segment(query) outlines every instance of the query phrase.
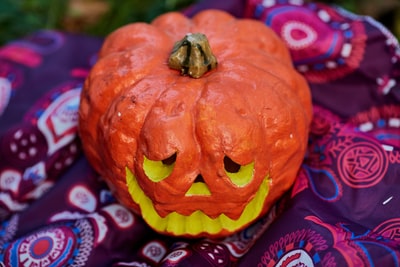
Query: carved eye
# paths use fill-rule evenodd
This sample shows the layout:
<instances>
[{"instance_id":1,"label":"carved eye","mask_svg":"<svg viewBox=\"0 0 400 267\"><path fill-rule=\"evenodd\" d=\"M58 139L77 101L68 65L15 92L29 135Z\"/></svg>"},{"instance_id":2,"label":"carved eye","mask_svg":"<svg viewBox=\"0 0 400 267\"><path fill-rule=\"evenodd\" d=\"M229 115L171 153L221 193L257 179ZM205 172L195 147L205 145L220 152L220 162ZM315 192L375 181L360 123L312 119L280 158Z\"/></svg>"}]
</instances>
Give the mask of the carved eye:
<instances>
[{"instance_id":1,"label":"carved eye","mask_svg":"<svg viewBox=\"0 0 400 267\"><path fill-rule=\"evenodd\" d=\"M165 159L158 161L154 161L149 159L145 156L144 155L143 169L146 175L150 180L154 182L158 182L164 179L169 176L172 172L175 165L176 159L176 153Z\"/></svg>"},{"instance_id":2,"label":"carved eye","mask_svg":"<svg viewBox=\"0 0 400 267\"><path fill-rule=\"evenodd\" d=\"M174 154L167 158L162 160L162 163L165 165L173 165L175 163L176 159L176 153L174 153Z\"/></svg>"},{"instance_id":3,"label":"carved eye","mask_svg":"<svg viewBox=\"0 0 400 267\"><path fill-rule=\"evenodd\" d=\"M243 166L235 162L231 159L225 155L224 160L224 165L225 171L227 175L235 185L240 186L238 187L244 186L250 182L253 177L254 163L254 162L248 164Z\"/></svg>"}]
</instances>

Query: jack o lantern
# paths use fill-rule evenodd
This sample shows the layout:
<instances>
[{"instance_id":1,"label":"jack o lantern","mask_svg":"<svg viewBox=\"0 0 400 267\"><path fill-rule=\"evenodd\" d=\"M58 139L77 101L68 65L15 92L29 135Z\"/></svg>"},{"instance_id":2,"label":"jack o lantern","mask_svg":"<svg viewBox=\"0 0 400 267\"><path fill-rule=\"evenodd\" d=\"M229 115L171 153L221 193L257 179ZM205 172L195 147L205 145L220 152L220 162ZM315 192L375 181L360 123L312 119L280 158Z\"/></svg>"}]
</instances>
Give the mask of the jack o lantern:
<instances>
[{"instance_id":1,"label":"jack o lantern","mask_svg":"<svg viewBox=\"0 0 400 267\"><path fill-rule=\"evenodd\" d=\"M305 152L311 115L311 101L309 88L304 79L293 69L288 50L273 31L260 22L247 19L237 19L222 11L207 10L190 19L179 13L173 12L162 15L150 23L134 23L121 27L107 37L99 54L99 58L86 80L82 93L79 115L79 130L85 153L91 164L108 183L119 201L139 214L157 232L176 236L197 237L222 237L240 230L267 212L282 194L290 188L294 181Z\"/></svg>"}]
</instances>

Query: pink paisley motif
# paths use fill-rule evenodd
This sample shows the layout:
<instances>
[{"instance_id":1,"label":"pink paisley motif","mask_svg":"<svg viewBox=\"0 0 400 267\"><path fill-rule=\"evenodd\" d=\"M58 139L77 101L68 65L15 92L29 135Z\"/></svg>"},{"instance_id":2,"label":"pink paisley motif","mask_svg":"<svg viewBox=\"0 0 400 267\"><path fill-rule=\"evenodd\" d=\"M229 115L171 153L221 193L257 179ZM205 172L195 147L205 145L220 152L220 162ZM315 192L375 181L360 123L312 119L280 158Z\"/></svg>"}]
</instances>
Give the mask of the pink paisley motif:
<instances>
[{"instance_id":1,"label":"pink paisley motif","mask_svg":"<svg viewBox=\"0 0 400 267\"><path fill-rule=\"evenodd\" d=\"M396 150L397 151L391 151L393 152L389 154L389 162L392 164L400 164L400 151Z\"/></svg>"},{"instance_id":2,"label":"pink paisley motif","mask_svg":"<svg viewBox=\"0 0 400 267\"><path fill-rule=\"evenodd\" d=\"M340 252L345 259L348 267L353 267L366 266L364 260L360 257L358 253L360 249L356 247L352 244L350 233L347 232L343 229L329 224L324 222L319 218L315 216L308 216L304 218L315 223L323 227L329 231L332 235L333 241L333 247Z\"/></svg>"},{"instance_id":3,"label":"pink paisley motif","mask_svg":"<svg viewBox=\"0 0 400 267\"><path fill-rule=\"evenodd\" d=\"M41 64L43 60L42 56L35 51L29 48L25 47L21 47L13 44L10 44L5 46L0 49L0 58L5 58L7 59L26 66L29 67L33 68L37 67Z\"/></svg>"},{"instance_id":4,"label":"pink paisley motif","mask_svg":"<svg viewBox=\"0 0 400 267\"><path fill-rule=\"evenodd\" d=\"M396 83L396 80L392 77L386 74L381 77L377 78L376 83L377 81L378 88L378 92L383 95L385 95L389 94L391 90L395 87Z\"/></svg>"},{"instance_id":5,"label":"pink paisley motif","mask_svg":"<svg viewBox=\"0 0 400 267\"><path fill-rule=\"evenodd\" d=\"M343 194L343 189L342 185L331 168L313 168L305 166L304 168L307 174L309 185L314 194L324 201L331 202L335 202L342 198Z\"/></svg>"},{"instance_id":6,"label":"pink paisley motif","mask_svg":"<svg viewBox=\"0 0 400 267\"><path fill-rule=\"evenodd\" d=\"M346 140L350 138L339 139L338 135L343 125L341 119L328 110L316 105L313 106L314 114L311 125L308 149L303 166L293 190L293 195L307 188L311 189L315 195L325 201L333 202L341 199L343 192L342 184L335 169L331 167L335 165L337 155L346 145L351 144L351 140Z\"/></svg>"},{"instance_id":7,"label":"pink paisley motif","mask_svg":"<svg viewBox=\"0 0 400 267\"><path fill-rule=\"evenodd\" d=\"M291 193L291 198L295 197L298 194L309 187L307 175L303 167L299 172L292 190Z\"/></svg>"},{"instance_id":8,"label":"pink paisley motif","mask_svg":"<svg viewBox=\"0 0 400 267\"><path fill-rule=\"evenodd\" d=\"M23 39L14 41L11 43L14 45L22 48L29 49L43 55L49 54L55 52L63 46L65 42L65 35L61 32L50 30L41 30Z\"/></svg>"},{"instance_id":9,"label":"pink paisley motif","mask_svg":"<svg viewBox=\"0 0 400 267\"><path fill-rule=\"evenodd\" d=\"M289 48L296 67L310 82L320 83L340 78L354 71L359 66L364 55L367 37L366 36L363 21L346 17L344 13L328 5L312 3L305 3L297 0L295 4L290 1L260 1L254 0L249 2L253 10L251 16L263 21L275 31L285 42Z\"/></svg>"},{"instance_id":10,"label":"pink paisley motif","mask_svg":"<svg viewBox=\"0 0 400 267\"><path fill-rule=\"evenodd\" d=\"M2 115L4 111L7 107L9 103L11 97L12 87L11 89L11 84L8 79L1 77L0 78L0 116Z\"/></svg>"},{"instance_id":11,"label":"pink paisley motif","mask_svg":"<svg viewBox=\"0 0 400 267\"><path fill-rule=\"evenodd\" d=\"M162 259L165 255L167 251L166 245L162 242L157 240L154 240L149 242L142 248L141 253L143 257L149 260L155 264L158 264Z\"/></svg>"},{"instance_id":12,"label":"pink paisley motif","mask_svg":"<svg viewBox=\"0 0 400 267\"><path fill-rule=\"evenodd\" d=\"M314 104L313 105L313 119L311 124L311 128L310 130L312 135L320 135L320 136L324 135L331 134L334 129L333 125L334 125L341 122L341 119L335 114L329 110L321 106Z\"/></svg>"},{"instance_id":13,"label":"pink paisley motif","mask_svg":"<svg viewBox=\"0 0 400 267\"><path fill-rule=\"evenodd\" d=\"M332 267L337 266L334 257L329 253L325 253L323 257L322 254L328 249L328 245L325 239L321 235L314 231L309 229L302 229L287 234L268 247L264 253L260 260L259 267L264 266L270 267L281 266L317 266Z\"/></svg>"},{"instance_id":14,"label":"pink paisley motif","mask_svg":"<svg viewBox=\"0 0 400 267\"><path fill-rule=\"evenodd\" d=\"M387 171L389 163L387 156L381 145L371 141L358 141L344 148L339 155L337 161L338 172L343 182L353 188L366 188L371 187L379 183L384 177Z\"/></svg>"},{"instance_id":15,"label":"pink paisley motif","mask_svg":"<svg viewBox=\"0 0 400 267\"><path fill-rule=\"evenodd\" d=\"M17 213L11 217L8 221L2 220L2 224L0 226L0 255L4 254L5 245L13 240L18 230L19 221L19 217Z\"/></svg>"},{"instance_id":16,"label":"pink paisley motif","mask_svg":"<svg viewBox=\"0 0 400 267\"><path fill-rule=\"evenodd\" d=\"M210 242L206 241L202 241L204 242L200 242L193 245L193 249L196 251L213 266L228 266L230 261L229 254L230 256L230 254L225 246L220 244Z\"/></svg>"},{"instance_id":17,"label":"pink paisley motif","mask_svg":"<svg viewBox=\"0 0 400 267\"><path fill-rule=\"evenodd\" d=\"M39 130L36 126L28 124L21 124L11 128L6 132L5 132L0 142L0 156L4 157L4 161L11 166L18 168L26 168L31 166L39 162L45 158L47 150L47 144L44 136Z\"/></svg>"},{"instance_id":18,"label":"pink paisley motif","mask_svg":"<svg viewBox=\"0 0 400 267\"><path fill-rule=\"evenodd\" d=\"M362 130L355 128L354 121L350 123L338 122L332 122L330 132L322 136L315 135L311 131L310 142L306 162L311 167L320 168L325 166L333 169L338 176L344 183L353 188L368 188L373 186L380 182L384 177L387 171L389 164L389 158L390 152L394 149L390 145L379 143L380 139L373 135L365 134L366 128L371 122L367 125L361 126ZM397 118L391 117L393 125L397 124ZM384 124L384 120L379 120L377 124ZM365 113L357 118L366 117Z\"/></svg>"},{"instance_id":19,"label":"pink paisley motif","mask_svg":"<svg viewBox=\"0 0 400 267\"><path fill-rule=\"evenodd\" d=\"M82 86L81 82L72 81L68 81L55 87L55 88L51 90L40 98L37 102L32 105L29 111L25 114L24 119L24 120L36 125L40 117L49 106L61 96L69 91L79 88Z\"/></svg>"},{"instance_id":20,"label":"pink paisley motif","mask_svg":"<svg viewBox=\"0 0 400 267\"><path fill-rule=\"evenodd\" d=\"M78 110L81 86L81 83L70 81L55 88L45 95L37 102L35 103L25 115L23 120L28 121L32 124L37 125L40 131L45 137L48 147L47 153L51 155L64 148L63 147L77 141L76 140L77 122L77 114ZM64 165L70 165L68 162Z\"/></svg>"},{"instance_id":21,"label":"pink paisley motif","mask_svg":"<svg viewBox=\"0 0 400 267\"><path fill-rule=\"evenodd\" d=\"M380 107L374 107L369 110L359 113L349 120L349 125L356 128L357 130L366 134L372 136L384 144L389 145L400 148L400 105L388 105Z\"/></svg>"},{"instance_id":22,"label":"pink paisley motif","mask_svg":"<svg viewBox=\"0 0 400 267\"><path fill-rule=\"evenodd\" d=\"M162 266L177 266L185 259L191 256L192 254L193 253L189 250L185 248L179 248L171 251L162 261Z\"/></svg>"},{"instance_id":23,"label":"pink paisley motif","mask_svg":"<svg viewBox=\"0 0 400 267\"><path fill-rule=\"evenodd\" d=\"M376 232L384 233L392 227L388 226L398 224L398 220L394 221L387 221L376 227L373 232L367 231L363 235L357 236L352 232L346 228L344 224L339 223L335 225L332 225L322 221L321 219L315 216L307 216L305 219L313 222L323 227L331 233L333 240L333 247L340 252L346 262L348 267L369 266L384 266L379 262L383 261L385 262L385 266L398 266L400 257L400 254L398 250L398 245L394 245L390 242L382 242L380 236L376 235ZM384 257L381 253L385 253L389 257ZM390 229L387 233L393 233ZM391 229L398 228L398 225ZM388 265L389 261L392 263Z\"/></svg>"},{"instance_id":24,"label":"pink paisley motif","mask_svg":"<svg viewBox=\"0 0 400 267\"><path fill-rule=\"evenodd\" d=\"M14 65L2 60L0 56L0 77L2 77L8 80L11 84L12 93L18 88L22 85L24 79L22 71L19 69Z\"/></svg>"},{"instance_id":25,"label":"pink paisley motif","mask_svg":"<svg viewBox=\"0 0 400 267\"><path fill-rule=\"evenodd\" d=\"M332 155L330 154L332 150L336 143L332 141L338 133L343 125L338 117L328 110L314 104L313 109L313 119L311 124L310 133L310 138L307 155L306 156L306 164L312 167L319 168L322 166L329 168L332 164Z\"/></svg>"},{"instance_id":26,"label":"pink paisley motif","mask_svg":"<svg viewBox=\"0 0 400 267\"><path fill-rule=\"evenodd\" d=\"M222 240L218 244L223 244L229 251L232 257L236 258L240 258L248 252L254 244L265 231L277 217L281 212L279 206L286 206L281 202L285 202L285 196L276 205L271 208L267 215L266 215L261 218L255 223L251 225L245 229L226 238Z\"/></svg>"},{"instance_id":27,"label":"pink paisley motif","mask_svg":"<svg viewBox=\"0 0 400 267\"><path fill-rule=\"evenodd\" d=\"M11 243L5 245L4 258L1 260L8 266L63 266L70 265L84 267L91 253L93 245L93 237L94 233L90 222L86 220L79 220L74 223L68 223L57 225L49 226L16 240Z\"/></svg>"},{"instance_id":28,"label":"pink paisley motif","mask_svg":"<svg viewBox=\"0 0 400 267\"><path fill-rule=\"evenodd\" d=\"M383 237L393 240L397 242L400 242L400 218L394 218L385 221L380 224L374 228L373 232Z\"/></svg>"},{"instance_id":29,"label":"pink paisley motif","mask_svg":"<svg viewBox=\"0 0 400 267\"><path fill-rule=\"evenodd\" d=\"M59 177L59 175L74 163L77 159L81 153L81 149L80 144L78 138L75 138L67 144L59 149L53 154L46 158L45 164L47 172L47 176L52 177Z\"/></svg>"},{"instance_id":30,"label":"pink paisley motif","mask_svg":"<svg viewBox=\"0 0 400 267\"><path fill-rule=\"evenodd\" d=\"M321 136L326 134L330 132L331 128L331 122L324 116L319 115L321 114L315 114L312 121L311 125L310 132L315 135L319 135Z\"/></svg>"}]
</instances>

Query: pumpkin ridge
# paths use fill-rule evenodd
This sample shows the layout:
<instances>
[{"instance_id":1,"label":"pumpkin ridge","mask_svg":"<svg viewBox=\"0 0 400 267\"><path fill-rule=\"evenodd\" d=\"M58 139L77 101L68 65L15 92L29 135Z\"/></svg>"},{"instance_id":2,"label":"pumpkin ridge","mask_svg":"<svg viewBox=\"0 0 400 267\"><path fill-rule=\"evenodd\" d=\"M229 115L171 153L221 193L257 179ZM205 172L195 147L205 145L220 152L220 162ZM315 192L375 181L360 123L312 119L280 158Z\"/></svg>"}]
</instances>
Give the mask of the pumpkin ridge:
<instances>
[{"instance_id":1,"label":"pumpkin ridge","mask_svg":"<svg viewBox=\"0 0 400 267\"><path fill-rule=\"evenodd\" d=\"M131 154L127 151L135 151L137 146L138 138L136 138L134 148L130 143L126 143L124 136L130 136L131 132L140 132L141 126L137 127L137 124L132 124L132 116L141 116L140 114L134 113L127 117L126 110L125 112L126 107L132 107L132 105L139 105L140 103L131 104L132 95L127 94L126 90L119 91L118 96L114 96L114 100L104 112L101 118L104 123L98 123L97 126L100 132L99 137L105 145L104 148L98 148L104 153L101 153L104 164L112 166L117 166L122 170L124 170L125 166L133 167L133 157L125 158L124 153ZM145 95L149 93L149 81L146 79L140 79L135 81L127 87L135 86L136 90L132 93L136 97L136 101ZM142 121L144 120L136 117L135 121ZM155 95L151 98L154 100L159 96ZM121 171L121 179L124 179L124 175ZM155 92L159 92L159 90L151 89ZM143 99L138 102L144 103ZM115 101L116 99L120 99L120 101ZM119 131L115 131L115 129L119 129ZM147 103L148 98L145 98ZM129 124L127 120L127 119L129 119Z\"/></svg>"},{"instance_id":2,"label":"pumpkin ridge","mask_svg":"<svg viewBox=\"0 0 400 267\"><path fill-rule=\"evenodd\" d=\"M211 46L212 45L212 41L216 36L225 38L230 39L227 35L231 35L231 31L226 29L234 29L236 24L238 23L238 20L234 17L226 12L220 10L214 9L209 10L205 10L194 15L191 20L193 25L193 32L201 32L207 35L210 41Z\"/></svg>"},{"instance_id":3,"label":"pumpkin ridge","mask_svg":"<svg viewBox=\"0 0 400 267\"><path fill-rule=\"evenodd\" d=\"M158 114L153 112L159 108L160 111L168 113L171 108L182 99L181 95L189 94L191 98L184 98L186 107L181 116L186 118L190 116L190 121L193 121L193 108L201 92L197 88L202 89L204 81L201 79L194 79L187 77L182 77L179 75L173 75L178 78L172 83L170 83L160 96L158 100L154 102L151 108L151 112L147 113L144 124L141 129L139 142L141 142L137 156L139 159L136 166L140 169L142 162L142 153L147 157L153 160L161 160L172 153L172 151L165 153L162 157L159 151L164 151L168 139L176 140L172 145L179 145L180 140L184 140L181 138L175 139L177 135L170 136L166 136L170 128L174 129L168 120L172 118L165 113ZM171 179L176 181L174 188L181 187L186 184L178 186L181 180L179 174L180 168L173 170L170 176L165 179L160 185L150 183L147 179L144 181L140 180L142 188L149 188L149 190L144 190L150 195L154 195L159 192L158 187L171 181ZM176 162L180 167L188 160L183 160L189 151L175 147L173 151L177 153ZM197 151L198 142L193 131L194 125L190 127L186 127L180 131L185 130L193 139L192 147ZM157 154L151 154L151 152L157 152ZM191 86L195 83L198 86ZM157 144L162 144L162 146L156 145ZM179 119L179 117L171 119ZM160 190L165 192L165 189ZM172 93L172 95L165 97Z\"/></svg>"},{"instance_id":4,"label":"pumpkin ridge","mask_svg":"<svg viewBox=\"0 0 400 267\"><path fill-rule=\"evenodd\" d=\"M141 22L133 23L121 27L108 35L103 44L100 50L99 55L99 59L107 55L110 55L117 52L122 52L130 50L137 47L144 46L150 48L156 47L158 51L159 50L166 50L168 48L161 47L157 44L165 44L167 47L169 43L172 44L172 40L159 28L147 23ZM149 40L150 37L153 40ZM126 46L127 43L130 46Z\"/></svg>"},{"instance_id":5,"label":"pumpkin ridge","mask_svg":"<svg viewBox=\"0 0 400 267\"><path fill-rule=\"evenodd\" d=\"M264 63L267 65L269 64L274 65L274 68L263 68L258 65L253 61L247 61L240 58L231 59L230 61L240 63L244 69L248 72L251 67L251 71L256 75L262 75L262 73L270 75L270 77L275 79L275 84L285 83L287 86L283 88L281 87L278 91L286 93L287 99L292 99L296 96L300 98L301 103L305 106L311 106L311 100L309 92L304 93L304 90L299 90L296 85L303 78L295 70L287 69L287 66L278 61L274 59L270 59L265 55L266 62ZM308 122L305 124L309 124L311 120L311 109L305 111L308 118ZM288 72L287 75L278 74L277 68L281 72ZM268 89L277 91L272 83ZM258 58L262 58L261 56Z\"/></svg>"},{"instance_id":6,"label":"pumpkin ridge","mask_svg":"<svg viewBox=\"0 0 400 267\"><path fill-rule=\"evenodd\" d=\"M92 104L88 104L91 108L86 115L82 113L82 109L81 108L79 117L90 116L87 114L98 114L98 112L94 111L93 112L93 108L100 109L105 109L105 101L91 99L95 96L100 96L104 98L117 98L122 95L125 94L128 89L124 87L124 82L125 80L120 77L116 77L112 79L107 80L107 86L96 86L100 83L103 83L104 75L110 76L108 74L103 72L99 72L98 69L102 70L103 66L107 66L110 59L111 60L116 61L115 56L111 55L106 55L99 59L98 63L96 63L94 67L86 81L86 87L91 88L96 88L97 92L89 94L85 93L89 98L85 96L81 98L81 106L85 106L85 102L86 103L90 101ZM104 113L113 113L109 110L102 114L90 119L89 121L90 125L92 122L95 127L102 127L99 122L104 115ZM80 134L81 138L86 142L99 142L99 136L100 135L96 134L88 139L85 138L86 134ZM133 86L133 85L138 83L146 74L138 74L142 77L139 77L137 73L136 75L135 81L130 83L129 87ZM84 132L87 126L86 124L80 123L80 126L81 131ZM101 165L101 161L99 157L97 160L92 160L98 163L91 162L96 165ZM124 76L130 76L129 74L133 72L132 69L129 73ZM124 52L116 52L121 55ZM111 86L114 90L108 90ZM89 81L92 83L88 86ZM116 88L120 88L117 91Z\"/></svg>"},{"instance_id":7,"label":"pumpkin ridge","mask_svg":"<svg viewBox=\"0 0 400 267\"><path fill-rule=\"evenodd\" d=\"M162 14L156 18L151 22L151 25L157 28L167 35L171 39L171 44L167 44L164 48L171 49L174 43L188 33L193 32L193 27L194 25L191 19L190 19L180 12L170 12L168 13Z\"/></svg>"},{"instance_id":8,"label":"pumpkin ridge","mask_svg":"<svg viewBox=\"0 0 400 267\"><path fill-rule=\"evenodd\" d=\"M235 103L237 96L241 97L240 102L244 104L240 110L236 109L236 105L232 111L228 108L234 105L228 104L227 108L221 108L221 105L219 103L215 103L214 109L215 115L214 119L217 121L217 118L221 116L229 116L227 112L232 112L231 114L236 118L234 122L232 122L236 124L238 119L247 119L256 120L256 117L250 116L247 110L251 107L251 103L243 96L243 92L240 92L243 87L242 85L240 89L233 85L227 91L223 89L219 91L219 94L222 102ZM215 99L215 93L218 89L215 88L219 86L218 80L217 82L209 83L209 87L205 87L204 90L208 90L208 92L205 92L202 98L203 105L207 106L208 110L213 104L212 99L206 99L211 97L211 98ZM219 143L223 149L224 155L230 151L235 149L231 143L220 139ZM201 114L201 110L197 110L196 120L200 120L197 118L200 116L206 117L210 120L210 116ZM247 156L247 160L241 160L241 163L248 163L253 160ZM208 136L212 135L213 136L219 137L222 135L213 135L215 131L212 133L207 133ZM231 149L225 150L227 146L231 146ZM217 129L219 128L216 124L213 128ZM241 110L245 111L245 113L241 115ZM226 78L225 80L227 81L230 79ZM231 99L227 101L226 99Z\"/></svg>"}]
</instances>

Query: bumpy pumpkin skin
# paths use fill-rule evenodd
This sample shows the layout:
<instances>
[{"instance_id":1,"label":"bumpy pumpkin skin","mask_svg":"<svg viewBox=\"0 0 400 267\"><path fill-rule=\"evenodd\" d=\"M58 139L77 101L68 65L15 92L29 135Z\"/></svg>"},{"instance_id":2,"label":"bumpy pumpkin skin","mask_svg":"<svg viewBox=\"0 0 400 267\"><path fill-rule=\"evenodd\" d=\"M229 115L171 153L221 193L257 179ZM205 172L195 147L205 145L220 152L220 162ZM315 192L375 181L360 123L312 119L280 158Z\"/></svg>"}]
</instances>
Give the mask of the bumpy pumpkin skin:
<instances>
[{"instance_id":1,"label":"bumpy pumpkin skin","mask_svg":"<svg viewBox=\"0 0 400 267\"><path fill-rule=\"evenodd\" d=\"M267 212L277 200L293 183L304 156L311 117L311 100L309 88L305 81L293 68L287 48L275 34L261 22L244 19L237 19L222 11L210 10L202 12L190 19L179 13L168 13L157 18L151 24L135 23L122 27L108 36L101 50L98 61L91 71L82 91L79 130L85 152L92 166L103 176L121 202L143 217L158 232L174 235L219 237L231 234L243 228ZM189 33L205 33L218 62L217 68L196 79L181 75L179 71L169 68L167 63L173 44ZM177 155L167 176L156 180L149 178L144 166L144 161L155 162L169 158L173 155ZM243 166L252 166L252 178L232 181L227 173L223 162L226 157ZM256 195L263 184L267 193L259 204L247 208L246 216L241 216L246 206ZM202 178L201 184L208 189L208 194L203 191L191 194L187 193L200 174ZM207 225L209 221L220 219L222 213L224 218L218 227ZM141 189L132 189L131 175ZM145 211L151 206L158 215L150 215ZM195 219L202 221L195 230L191 225ZM170 218L170 223L162 221L171 214L179 219ZM196 214L196 218L184 220L192 214ZM140 206L140 202L146 202L148 206ZM144 191L140 195L133 190Z\"/></svg>"}]
</instances>

